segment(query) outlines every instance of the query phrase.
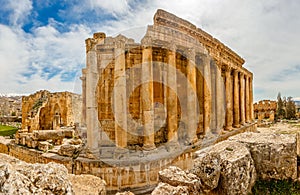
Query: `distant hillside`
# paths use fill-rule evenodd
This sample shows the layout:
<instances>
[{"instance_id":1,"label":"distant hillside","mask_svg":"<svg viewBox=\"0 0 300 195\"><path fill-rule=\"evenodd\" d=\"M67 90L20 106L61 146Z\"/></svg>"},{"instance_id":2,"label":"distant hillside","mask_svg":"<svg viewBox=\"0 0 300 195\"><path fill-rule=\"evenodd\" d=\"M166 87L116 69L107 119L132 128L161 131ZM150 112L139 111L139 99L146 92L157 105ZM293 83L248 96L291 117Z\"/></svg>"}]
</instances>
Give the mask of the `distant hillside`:
<instances>
[{"instance_id":1,"label":"distant hillside","mask_svg":"<svg viewBox=\"0 0 300 195\"><path fill-rule=\"evenodd\" d=\"M21 116L22 112L22 96L0 96L0 117L18 116Z\"/></svg>"}]
</instances>

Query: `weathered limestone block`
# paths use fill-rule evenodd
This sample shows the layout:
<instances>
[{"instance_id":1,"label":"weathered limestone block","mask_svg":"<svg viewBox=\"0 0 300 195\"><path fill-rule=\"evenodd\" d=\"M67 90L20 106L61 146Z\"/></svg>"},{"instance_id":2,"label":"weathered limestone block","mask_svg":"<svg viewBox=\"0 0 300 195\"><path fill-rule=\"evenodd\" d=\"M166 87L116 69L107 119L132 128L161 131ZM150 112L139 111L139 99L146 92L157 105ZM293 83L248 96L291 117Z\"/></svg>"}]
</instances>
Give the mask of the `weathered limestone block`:
<instances>
[{"instance_id":1,"label":"weathered limestone block","mask_svg":"<svg viewBox=\"0 0 300 195\"><path fill-rule=\"evenodd\" d=\"M194 160L194 164L193 168L188 172L194 174L198 177L200 178L201 184L201 188L204 192L208 192L216 188L218 185L219 180L221 171L220 160L220 154L218 153L203 153Z\"/></svg>"},{"instance_id":2,"label":"weathered limestone block","mask_svg":"<svg viewBox=\"0 0 300 195\"><path fill-rule=\"evenodd\" d=\"M4 137L0 136L0 153L9 154L9 145L11 141L12 140L5 139Z\"/></svg>"},{"instance_id":3,"label":"weathered limestone block","mask_svg":"<svg viewBox=\"0 0 300 195\"><path fill-rule=\"evenodd\" d=\"M246 132L229 138L230 140L242 143L247 146L250 152L255 163L256 170L259 178L266 179L276 179L280 180L285 179L290 179L297 180L297 150L296 135L290 134L266 134L260 133Z\"/></svg>"},{"instance_id":4,"label":"weathered limestone block","mask_svg":"<svg viewBox=\"0 0 300 195\"><path fill-rule=\"evenodd\" d=\"M62 140L64 138L72 138L74 135L74 130L43 130L39 131L34 131L33 134L35 138L36 139L40 141L53 140Z\"/></svg>"},{"instance_id":5,"label":"weathered limestone block","mask_svg":"<svg viewBox=\"0 0 300 195\"><path fill-rule=\"evenodd\" d=\"M177 195L188 195L190 194L189 190L187 186L173 186L169 184L160 182L156 188L152 191L151 195L164 195L168 194Z\"/></svg>"},{"instance_id":6,"label":"weathered limestone block","mask_svg":"<svg viewBox=\"0 0 300 195\"><path fill-rule=\"evenodd\" d=\"M58 151L58 154L63 156L74 157L72 156L78 152L78 147L74 145L62 145Z\"/></svg>"},{"instance_id":7,"label":"weathered limestone block","mask_svg":"<svg viewBox=\"0 0 300 195\"><path fill-rule=\"evenodd\" d=\"M78 138L74 139L71 139L69 143L73 145L78 145L82 144L82 140Z\"/></svg>"},{"instance_id":8,"label":"weathered limestone block","mask_svg":"<svg viewBox=\"0 0 300 195\"><path fill-rule=\"evenodd\" d=\"M77 175L69 174L69 180L71 181L74 193L76 194L74 195L96 195L94 194L101 195L106 195L106 182L100 178L92 175L87 175L85 174L81 175Z\"/></svg>"},{"instance_id":9,"label":"weathered limestone block","mask_svg":"<svg viewBox=\"0 0 300 195\"><path fill-rule=\"evenodd\" d=\"M62 165L54 163L44 164L29 164L4 154L0 154L0 194L10 194L14 195L21 194L73 194L71 182L68 179L68 173L66 168Z\"/></svg>"},{"instance_id":10,"label":"weathered limestone block","mask_svg":"<svg viewBox=\"0 0 300 195\"><path fill-rule=\"evenodd\" d=\"M53 145L46 141L42 141L38 143L38 149L44 151L45 152L49 150L52 146Z\"/></svg>"},{"instance_id":11,"label":"weathered limestone block","mask_svg":"<svg viewBox=\"0 0 300 195\"><path fill-rule=\"evenodd\" d=\"M127 192L119 192L115 194L117 195L133 195L135 194L129 191L125 191Z\"/></svg>"},{"instance_id":12,"label":"weathered limestone block","mask_svg":"<svg viewBox=\"0 0 300 195\"><path fill-rule=\"evenodd\" d=\"M180 169L180 168L173 166L171 166L161 171L159 171L159 179L161 182L169 184L176 187L177 186L186 186L188 187L188 191L192 194L199 194L200 190L200 182L199 178L195 175L191 173L187 173Z\"/></svg>"},{"instance_id":13,"label":"weathered limestone block","mask_svg":"<svg viewBox=\"0 0 300 195\"><path fill-rule=\"evenodd\" d=\"M217 154L219 154L220 159L219 163L221 168L220 176L218 186L214 191L218 194L231 194L229 195L238 194L248 194L253 186L255 182L256 178L256 172L253 159L252 160L251 155L246 146L242 144L237 142L227 141L223 141L211 147L207 152L206 160L207 162L212 161L214 165L212 167L217 168L217 162L213 157ZM211 187L215 184L216 180L209 182L209 180L204 180L206 183L211 185Z\"/></svg>"}]
</instances>

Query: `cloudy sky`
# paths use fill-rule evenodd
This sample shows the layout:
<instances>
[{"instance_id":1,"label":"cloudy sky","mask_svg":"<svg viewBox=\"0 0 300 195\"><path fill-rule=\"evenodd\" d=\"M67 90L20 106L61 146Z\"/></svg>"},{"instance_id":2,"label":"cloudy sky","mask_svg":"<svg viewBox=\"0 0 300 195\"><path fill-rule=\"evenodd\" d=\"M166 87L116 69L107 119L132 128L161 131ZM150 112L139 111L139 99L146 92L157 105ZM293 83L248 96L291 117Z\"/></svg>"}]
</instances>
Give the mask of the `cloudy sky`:
<instances>
[{"instance_id":1,"label":"cloudy sky","mask_svg":"<svg viewBox=\"0 0 300 195\"><path fill-rule=\"evenodd\" d=\"M29 94L41 89L47 89L51 91L66 91L79 92L81 84L79 80L81 68L85 66L85 39L92 36L94 32L104 32L110 36L114 36L121 32L129 32L133 29L137 29L153 23L153 15L159 7L191 22L220 40L246 60L245 67L254 73L254 97L255 101L262 99L275 99L279 91L284 96L300 97L300 0L266 0L262 1L244 0L139 0L0 0L1 5L0 12L0 94Z\"/></svg>"}]
</instances>

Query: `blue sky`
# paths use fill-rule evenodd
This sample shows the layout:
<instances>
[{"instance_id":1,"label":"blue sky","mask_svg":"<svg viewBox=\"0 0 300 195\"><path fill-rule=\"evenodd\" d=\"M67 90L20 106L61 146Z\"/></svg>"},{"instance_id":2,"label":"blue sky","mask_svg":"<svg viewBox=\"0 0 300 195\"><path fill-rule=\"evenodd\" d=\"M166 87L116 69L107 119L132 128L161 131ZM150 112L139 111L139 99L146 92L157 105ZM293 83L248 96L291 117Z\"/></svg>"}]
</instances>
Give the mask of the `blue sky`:
<instances>
[{"instance_id":1,"label":"blue sky","mask_svg":"<svg viewBox=\"0 0 300 195\"><path fill-rule=\"evenodd\" d=\"M296 0L268 0L264 1L240 0L143 0L58 0L0 0L1 5L0 12L0 94L14 93L19 94L29 94L41 89L47 89L51 91L68 91L79 92L81 87L80 79L81 70L85 65L85 47L84 40L89 37L95 32L101 31L111 36L115 36L119 33L144 32L137 29L153 23L153 15L159 7L191 22L214 36L235 51L246 60L245 67L254 73L254 100L267 99L275 99L279 90L283 96L300 97L300 57L299 53L300 37L300 2Z\"/></svg>"}]
</instances>

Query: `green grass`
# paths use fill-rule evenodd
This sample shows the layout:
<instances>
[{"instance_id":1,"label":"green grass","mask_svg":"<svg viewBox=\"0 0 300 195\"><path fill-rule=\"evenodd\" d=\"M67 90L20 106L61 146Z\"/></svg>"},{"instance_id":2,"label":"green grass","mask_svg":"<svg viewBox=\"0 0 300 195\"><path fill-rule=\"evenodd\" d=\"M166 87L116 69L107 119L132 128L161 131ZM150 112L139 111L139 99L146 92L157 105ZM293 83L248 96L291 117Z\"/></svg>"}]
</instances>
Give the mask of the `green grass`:
<instances>
[{"instance_id":1,"label":"green grass","mask_svg":"<svg viewBox=\"0 0 300 195\"><path fill-rule=\"evenodd\" d=\"M289 180L273 180L267 181L257 180L252 190L253 195L300 195L300 183L298 182L293 182Z\"/></svg>"},{"instance_id":2,"label":"green grass","mask_svg":"<svg viewBox=\"0 0 300 195\"><path fill-rule=\"evenodd\" d=\"M15 134L18 129L19 128L8 126L0 125L0 136L9 136Z\"/></svg>"}]
</instances>

